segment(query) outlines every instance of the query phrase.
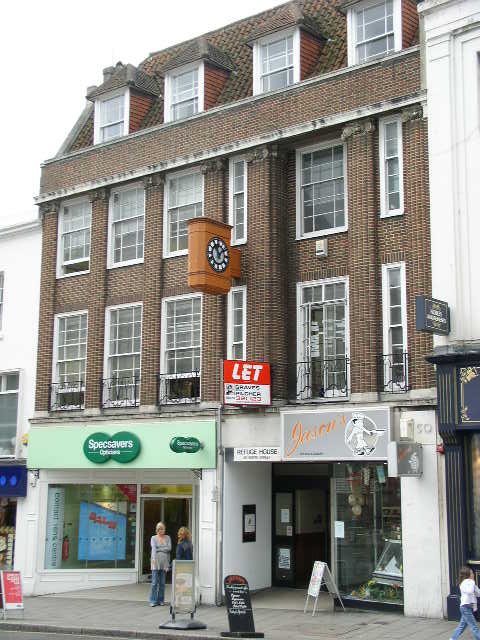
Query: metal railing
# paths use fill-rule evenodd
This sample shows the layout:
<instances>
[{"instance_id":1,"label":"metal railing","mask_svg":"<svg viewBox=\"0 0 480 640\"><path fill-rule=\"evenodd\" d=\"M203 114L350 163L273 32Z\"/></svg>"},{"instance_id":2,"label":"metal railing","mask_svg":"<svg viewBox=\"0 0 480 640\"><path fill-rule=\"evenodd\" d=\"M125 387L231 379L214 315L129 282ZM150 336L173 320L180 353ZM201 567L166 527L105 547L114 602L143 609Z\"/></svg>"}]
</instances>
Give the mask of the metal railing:
<instances>
[{"instance_id":1,"label":"metal railing","mask_svg":"<svg viewBox=\"0 0 480 640\"><path fill-rule=\"evenodd\" d=\"M300 362L296 363L296 377L295 398L299 401L320 399L339 398L343 398L348 397L349 391L348 387L349 373L349 357L339 357L328 359L313 358L307 362Z\"/></svg>"},{"instance_id":2,"label":"metal railing","mask_svg":"<svg viewBox=\"0 0 480 640\"><path fill-rule=\"evenodd\" d=\"M140 377L114 377L101 380L101 396L100 400L102 408L133 407L139 406L140 400L139 392L140 388Z\"/></svg>"},{"instance_id":3,"label":"metal railing","mask_svg":"<svg viewBox=\"0 0 480 640\"><path fill-rule=\"evenodd\" d=\"M80 410L84 409L85 403L85 381L69 381L71 382L55 383L49 384L49 411L67 411Z\"/></svg>"},{"instance_id":4,"label":"metal railing","mask_svg":"<svg viewBox=\"0 0 480 640\"><path fill-rule=\"evenodd\" d=\"M194 403L200 401L200 371L172 374L158 374L158 398L157 402L159 406L169 404Z\"/></svg>"},{"instance_id":5,"label":"metal railing","mask_svg":"<svg viewBox=\"0 0 480 640\"><path fill-rule=\"evenodd\" d=\"M378 370L378 388L380 392L395 393L405 393L409 390L408 381L408 352L396 352L389 354L383 354L379 357Z\"/></svg>"}]
</instances>

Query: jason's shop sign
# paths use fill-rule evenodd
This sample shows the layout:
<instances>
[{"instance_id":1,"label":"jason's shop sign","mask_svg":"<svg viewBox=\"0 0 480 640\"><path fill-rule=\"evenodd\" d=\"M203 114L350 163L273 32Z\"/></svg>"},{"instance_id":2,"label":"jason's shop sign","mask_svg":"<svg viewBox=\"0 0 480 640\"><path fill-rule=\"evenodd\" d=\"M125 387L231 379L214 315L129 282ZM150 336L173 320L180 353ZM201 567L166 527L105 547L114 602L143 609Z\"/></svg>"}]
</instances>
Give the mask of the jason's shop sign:
<instances>
[{"instance_id":1,"label":"jason's shop sign","mask_svg":"<svg viewBox=\"0 0 480 640\"><path fill-rule=\"evenodd\" d=\"M120 463L128 463L135 459L140 453L141 445L139 438L135 434L125 431L116 433L112 436L101 432L94 433L87 437L83 445L83 450L85 455L91 462L99 464L105 463L111 460Z\"/></svg>"},{"instance_id":2,"label":"jason's shop sign","mask_svg":"<svg viewBox=\"0 0 480 640\"><path fill-rule=\"evenodd\" d=\"M390 439L390 410L386 407L368 407L370 408L340 409L324 411L302 411L282 412L282 459L296 461L385 460L387 459L387 446Z\"/></svg>"}]
</instances>

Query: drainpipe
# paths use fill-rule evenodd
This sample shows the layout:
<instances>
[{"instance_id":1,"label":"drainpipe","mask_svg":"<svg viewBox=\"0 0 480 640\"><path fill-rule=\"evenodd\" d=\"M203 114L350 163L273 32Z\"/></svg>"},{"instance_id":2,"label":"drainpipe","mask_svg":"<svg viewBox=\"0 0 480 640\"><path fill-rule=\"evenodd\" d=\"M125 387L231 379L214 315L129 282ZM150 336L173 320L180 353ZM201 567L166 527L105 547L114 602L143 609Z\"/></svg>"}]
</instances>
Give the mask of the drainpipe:
<instances>
[{"instance_id":1,"label":"drainpipe","mask_svg":"<svg viewBox=\"0 0 480 640\"><path fill-rule=\"evenodd\" d=\"M215 490L216 496L216 527L217 547L216 570L216 581L215 604L222 607L223 601L223 509L224 465L224 449L222 443L222 404L218 405L216 419L217 455L216 478L216 486Z\"/></svg>"}]
</instances>

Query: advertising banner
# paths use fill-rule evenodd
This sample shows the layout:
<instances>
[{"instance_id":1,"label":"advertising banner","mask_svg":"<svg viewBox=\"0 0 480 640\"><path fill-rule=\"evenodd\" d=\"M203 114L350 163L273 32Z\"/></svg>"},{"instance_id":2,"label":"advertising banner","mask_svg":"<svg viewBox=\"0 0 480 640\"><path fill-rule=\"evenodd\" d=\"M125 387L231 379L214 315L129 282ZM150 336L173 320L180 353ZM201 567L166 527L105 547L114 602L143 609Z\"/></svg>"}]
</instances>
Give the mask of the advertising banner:
<instances>
[{"instance_id":1,"label":"advertising banner","mask_svg":"<svg viewBox=\"0 0 480 640\"><path fill-rule=\"evenodd\" d=\"M49 487L48 492L47 526L46 529L46 548L45 569L60 569L62 560L62 549L64 521L65 490L60 487Z\"/></svg>"},{"instance_id":2,"label":"advertising banner","mask_svg":"<svg viewBox=\"0 0 480 640\"><path fill-rule=\"evenodd\" d=\"M80 507L78 551L78 560L97 561L105 561L126 560L126 527L127 519L125 515L102 507L94 503L81 502Z\"/></svg>"},{"instance_id":3,"label":"advertising banner","mask_svg":"<svg viewBox=\"0 0 480 640\"><path fill-rule=\"evenodd\" d=\"M172 581L173 585L172 594L172 606L175 613L194 613L196 608L195 597L195 565L193 560L174 560L172 564Z\"/></svg>"},{"instance_id":4,"label":"advertising banner","mask_svg":"<svg viewBox=\"0 0 480 640\"><path fill-rule=\"evenodd\" d=\"M374 460L387 460L387 446L390 439L390 410L387 406L349 409L327 409L323 411L290 411L282 412L282 459L299 461Z\"/></svg>"},{"instance_id":5,"label":"advertising banner","mask_svg":"<svg viewBox=\"0 0 480 640\"><path fill-rule=\"evenodd\" d=\"M19 571L0 571L1 580L2 598L4 611L9 610L17 610L24 609L21 580L21 575Z\"/></svg>"},{"instance_id":6,"label":"advertising banner","mask_svg":"<svg viewBox=\"0 0 480 640\"><path fill-rule=\"evenodd\" d=\"M224 399L224 404L248 406L267 406L271 404L271 384L270 363L240 361L234 360L224 360L223 367Z\"/></svg>"}]
</instances>

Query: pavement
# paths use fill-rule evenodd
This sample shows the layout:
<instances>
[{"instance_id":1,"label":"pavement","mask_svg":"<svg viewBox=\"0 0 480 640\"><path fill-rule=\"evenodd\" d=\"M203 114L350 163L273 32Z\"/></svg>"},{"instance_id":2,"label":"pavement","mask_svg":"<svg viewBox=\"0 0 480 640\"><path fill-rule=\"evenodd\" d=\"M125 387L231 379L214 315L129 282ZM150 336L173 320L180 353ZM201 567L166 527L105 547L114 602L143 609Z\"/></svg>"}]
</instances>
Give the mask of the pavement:
<instances>
[{"instance_id":1,"label":"pavement","mask_svg":"<svg viewBox=\"0 0 480 640\"><path fill-rule=\"evenodd\" d=\"M148 607L149 584L137 584L110 588L106 587L52 595L25 598L25 608L23 617L19 617L21 612L8 612L7 621L0 621L0 632L12 631L39 632L39 640L47 633L57 633L93 636L166 640L170 639L219 640L221 631L229 631L225 607L203 605L198 608L195 618L205 623L208 629L191 631L159 630L159 624L169 621L169 607ZM350 609L333 611L331 597L327 594L321 594L315 617L311 615L312 605L307 614L303 613L305 590L272 589L252 595L252 603L256 630L264 633L266 639L279 640L330 640L348 637L348 640L399 640L414 638L418 640L448 640L456 624L440 619L408 618L399 613L369 612Z\"/></svg>"}]
</instances>

